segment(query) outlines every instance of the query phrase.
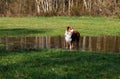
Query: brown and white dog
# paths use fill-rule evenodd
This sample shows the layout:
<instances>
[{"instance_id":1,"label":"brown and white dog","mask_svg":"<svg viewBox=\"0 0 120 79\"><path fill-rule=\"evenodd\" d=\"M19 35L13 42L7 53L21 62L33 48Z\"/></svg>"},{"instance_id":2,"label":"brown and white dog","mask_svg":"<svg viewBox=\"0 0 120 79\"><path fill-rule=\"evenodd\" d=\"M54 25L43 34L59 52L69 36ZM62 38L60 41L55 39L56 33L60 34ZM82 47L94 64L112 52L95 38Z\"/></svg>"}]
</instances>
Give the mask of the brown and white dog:
<instances>
[{"instance_id":1,"label":"brown and white dog","mask_svg":"<svg viewBox=\"0 0 120 79\"><path fill-rule=\"evenodd\" d=\"M65 45L66 49L70 49L70 50L74 48L75 46L78 50L79 46L80 34L78 31L72 29L72 27L68 26L66 31L65 32Z\"/></svg>"}]
</instances>

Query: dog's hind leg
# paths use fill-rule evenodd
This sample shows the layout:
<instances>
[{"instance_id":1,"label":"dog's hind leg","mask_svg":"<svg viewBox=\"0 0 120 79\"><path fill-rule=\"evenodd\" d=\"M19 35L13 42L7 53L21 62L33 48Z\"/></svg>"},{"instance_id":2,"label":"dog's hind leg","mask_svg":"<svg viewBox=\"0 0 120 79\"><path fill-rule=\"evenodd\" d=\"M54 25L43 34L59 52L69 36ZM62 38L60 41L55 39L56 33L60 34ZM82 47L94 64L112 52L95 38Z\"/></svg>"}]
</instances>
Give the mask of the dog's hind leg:
<instances>
[{"instance_id":1,"label":"dog's hind leg","mask_svg":"<svg viewBox=\"0 0 120 79\"><path fill-rule=\"evenodd\" d=\"M76 46L77 50L79 50L79 41L77 41L76 44L77 48Z\"/></svg>"}]
</instances>

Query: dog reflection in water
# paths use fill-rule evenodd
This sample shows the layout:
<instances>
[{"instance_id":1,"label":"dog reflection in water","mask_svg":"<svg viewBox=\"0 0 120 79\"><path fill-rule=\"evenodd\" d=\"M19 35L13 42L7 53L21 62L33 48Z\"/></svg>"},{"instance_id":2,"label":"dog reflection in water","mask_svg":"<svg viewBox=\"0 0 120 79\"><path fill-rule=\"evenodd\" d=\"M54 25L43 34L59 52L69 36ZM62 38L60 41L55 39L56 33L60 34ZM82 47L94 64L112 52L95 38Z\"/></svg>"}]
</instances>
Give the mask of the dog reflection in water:
<instances>
[{"instance_id":1,"label":"dog reflection in water","mask_svg":"<svg viewBox=\"0 0 120 79\"><path fill-rule=\"evenodd\" d=\"M77 30L72 30L74 29L70 26L68 26L65 32L65 47L66 49L70 49L71 50L75 48L75 49L79 49L79 46L80 34Z\"/></svg>"}]
</instances>

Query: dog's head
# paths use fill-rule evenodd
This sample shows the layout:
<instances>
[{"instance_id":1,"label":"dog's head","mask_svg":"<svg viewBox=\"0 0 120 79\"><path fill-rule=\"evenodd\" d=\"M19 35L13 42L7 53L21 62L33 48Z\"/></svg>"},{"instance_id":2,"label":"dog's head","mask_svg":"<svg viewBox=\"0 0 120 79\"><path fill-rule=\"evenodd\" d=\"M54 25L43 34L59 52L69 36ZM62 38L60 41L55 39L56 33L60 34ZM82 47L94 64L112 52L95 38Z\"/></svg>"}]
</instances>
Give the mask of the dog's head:
<instances>
[{"instance_id":1,"label":"dog's head","mask_svg":"<svg viewBox=\"0 0 120 79\"><path fill-rule=\"evenodd\" d=\"M73 31L73 29L70 25L69 27L68 25L67 30L69 32Z\"/></svg>"}]
</instances>

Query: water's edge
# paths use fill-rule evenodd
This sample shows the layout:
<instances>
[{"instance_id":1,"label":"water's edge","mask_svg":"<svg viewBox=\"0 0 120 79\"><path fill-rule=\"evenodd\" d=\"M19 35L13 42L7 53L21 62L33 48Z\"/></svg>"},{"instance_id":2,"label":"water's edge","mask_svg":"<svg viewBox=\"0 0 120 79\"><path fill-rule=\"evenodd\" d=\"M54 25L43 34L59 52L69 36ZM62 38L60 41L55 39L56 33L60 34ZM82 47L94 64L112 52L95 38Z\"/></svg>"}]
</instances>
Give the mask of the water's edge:
<instances>
[{"instance_id":1,"label":"water's edge","mask_svg":"<svg viewBox=\"0 0 120 79\"><path fill-rule=\"evenodd\" d=\"M35 49L41 49L48 48L48 49L52 48L56 48L65 49L65 43L64 36L33 36L31 37L0 37L0 50L19 50L28 49L26 50ZM106 52L120 52L120 36L97 36L99 37L95 36L81 36L80 39L79 45L79 49L77 50L87 51L91 51Z\"/></svg>"}]
</instances>

